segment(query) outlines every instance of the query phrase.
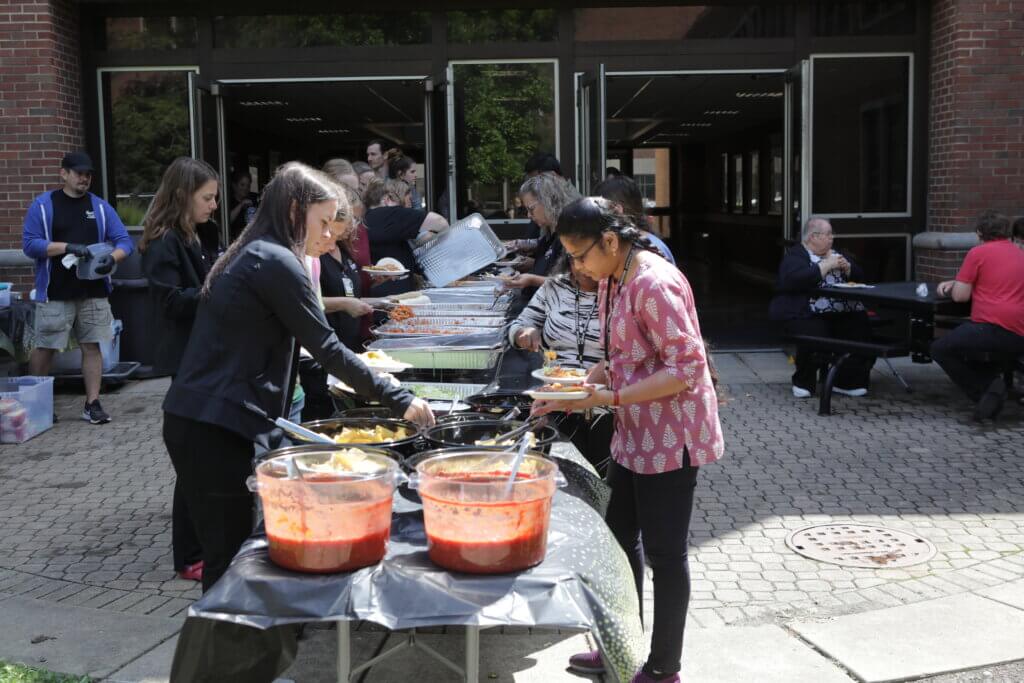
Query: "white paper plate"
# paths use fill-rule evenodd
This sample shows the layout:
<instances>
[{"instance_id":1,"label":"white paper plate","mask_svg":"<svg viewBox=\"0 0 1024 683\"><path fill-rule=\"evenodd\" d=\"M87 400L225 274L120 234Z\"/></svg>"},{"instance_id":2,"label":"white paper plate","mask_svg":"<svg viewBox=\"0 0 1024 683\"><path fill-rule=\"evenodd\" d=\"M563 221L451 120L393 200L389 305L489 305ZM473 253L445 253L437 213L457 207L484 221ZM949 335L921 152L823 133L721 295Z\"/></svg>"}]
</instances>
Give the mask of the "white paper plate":
<instances>
[{"instance_id":1,"label":"white paper plate","mask_svg":"<svg viewBox=\"0 0 1024 683\"><path fill-rule=\"evenodd\" d=\"M590 395L586 392L561 392L545 391L529 390L522 393L529 396L535 400L582 400ZM604 389L604 385L594 385L597 390Z\"/></svg>"},{"instance_id":2,"label":"white paper plate","mask_svg":"<svg viewBox=\"0 0 1024 683\"><path fill-rule=\"evenodd\" d=\"M380 268L376 266L363 266L362 270L373 275L392 276L396 276L394 277L410 274L409 270L404 268L400 270L388 270Z\"/></svg>"},{"instance_id":3,"label":"white paper plate","mask_svg":"<svg viewBox=\"0 0 1024 683\"><path fill-rule=\"evenodd\" d=\"M572 377L552 377L544 374L544 367L533 371L531 374L534 378L538 379L548 384L556 383L574 385L586 383L586 375L576 378Z\"/></svg>"}]
</instances>

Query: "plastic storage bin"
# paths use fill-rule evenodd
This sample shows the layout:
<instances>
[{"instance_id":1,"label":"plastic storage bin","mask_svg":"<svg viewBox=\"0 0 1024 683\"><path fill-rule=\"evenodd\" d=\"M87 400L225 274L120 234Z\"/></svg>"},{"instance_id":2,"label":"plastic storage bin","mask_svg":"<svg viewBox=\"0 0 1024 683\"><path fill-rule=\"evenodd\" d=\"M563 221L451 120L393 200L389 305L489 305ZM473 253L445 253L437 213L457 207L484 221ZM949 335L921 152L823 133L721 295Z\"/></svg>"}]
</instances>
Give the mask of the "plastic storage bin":
<instances>
[{"instance_id":1,"label":"plastic storage bin","mask_svg":"<svg viewBox=\"0 0 1024 683\"><path fill-rule=\"evenodd\" d=\"M24 376L0 378L0 443L22 443L53 426L53 377Z\"/></svg>"},{"instance_id":2,"label":"plastic storage bin","mask_svg":"<svg viewBox=\"0 0 1024 683\"><path fill-rule=\"evenodd\" d=\"M0 308L8 307L11 305L12 289L12 283L6 282L0 282Z\"/></svg>"},{"instance_id":3,"label":"plastic storage bin","mask_svg":"<svg viewBox=\"0 0 1024 683\"><path fill-rule=\"evenodd\" d=\"M111 341L106 343L101 343L100 347L103 360L103 373L110 372L120 360L120 338L123 327L122 321L114 319L112 323L112 331L113 335ZM52 374L72 374L77 375L81 374L82 357L80 348L76 348L55 354L51 370Z\"/></svg>"}]
</instances>

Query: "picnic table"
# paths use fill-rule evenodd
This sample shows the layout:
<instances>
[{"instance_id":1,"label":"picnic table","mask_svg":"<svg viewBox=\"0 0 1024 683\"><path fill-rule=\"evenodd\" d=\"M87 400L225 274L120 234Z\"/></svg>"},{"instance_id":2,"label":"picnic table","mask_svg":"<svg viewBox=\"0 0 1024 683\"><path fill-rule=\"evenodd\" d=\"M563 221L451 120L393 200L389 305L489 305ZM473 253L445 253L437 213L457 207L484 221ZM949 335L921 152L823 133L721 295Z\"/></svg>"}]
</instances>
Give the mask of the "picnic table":
<instances>
[{"instance_id":1,"label":"picnic table","mask_svg":"<svg viewBox=\"0 0 1024 683\"><path fill-rule=\"evenodd\" d=\"M843 300L857 301L873 307L909 312L909 325L904 337L913 361L919 363L931 362L929 351L933 336L938 316L963 317L970 313L970 304L954 302L950 297L937 295L934 283L926 283L928 291L925 296L917 295L918 282L884 282L861 287L848 287L826 286L816 288L812 294Z\"/></svg>"}]
</instances>

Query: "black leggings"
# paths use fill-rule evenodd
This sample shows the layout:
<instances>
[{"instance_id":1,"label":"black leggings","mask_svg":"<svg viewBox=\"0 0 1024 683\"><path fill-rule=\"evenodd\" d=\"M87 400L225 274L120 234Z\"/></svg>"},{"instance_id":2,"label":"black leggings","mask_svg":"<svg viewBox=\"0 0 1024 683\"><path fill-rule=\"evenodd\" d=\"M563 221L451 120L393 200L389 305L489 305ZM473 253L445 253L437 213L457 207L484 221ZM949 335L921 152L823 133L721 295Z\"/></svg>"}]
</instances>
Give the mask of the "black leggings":
<instances>
[{"instance_id":1,"label":"black leggings","mask_svg":"<svg viewBox=\"0 0 1024 683\"><path fill-rule=\"evenodd\" d=\"M246 487L246 479L252 472L253 444L239 435L220 427L165 413L163 428L163 436L202 549L204 562L202 588L205 593L224 574L234 556L252 531L252 495Z\"/></svg>"},{"instance_id":2,"label":"black leggings","mask_svg":"<svg viewBox=\"0 0 1024 683\"><path fill-rule=\"evenodd\" d=\"M664 473L647 475L635 473L613 461L609 464L607 481L612 490L606 517L607 524L628 557L633 572L643 621L644 552L652 567L654 587L654 608L651 651L644 670L653 677L664 677L678 672L681 667L682 644L690 592L690 580L688 562L688 535L698 468L690 466L688 452L684 451L685 467Z\"/></svg>"}]
</instances>

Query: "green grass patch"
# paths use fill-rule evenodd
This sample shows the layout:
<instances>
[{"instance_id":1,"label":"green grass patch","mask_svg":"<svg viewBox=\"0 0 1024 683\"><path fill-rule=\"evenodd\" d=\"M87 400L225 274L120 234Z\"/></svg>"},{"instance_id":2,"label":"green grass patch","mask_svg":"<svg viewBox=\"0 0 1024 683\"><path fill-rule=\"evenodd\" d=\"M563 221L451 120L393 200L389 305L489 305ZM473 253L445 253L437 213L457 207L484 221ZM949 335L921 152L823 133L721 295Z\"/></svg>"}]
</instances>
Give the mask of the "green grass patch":
<instances>
[{"instance_id":1,"label":"green grass patch","mask_svg":"<svg viewBox=\"0 0 1024 683\"><path fill-rule=\"evenodd\" d=\"M93 679L86 676L76 676L52 672L42 669L4 662L0 659L0 683L91 683Z\"/></svg>"}]
</instances>

